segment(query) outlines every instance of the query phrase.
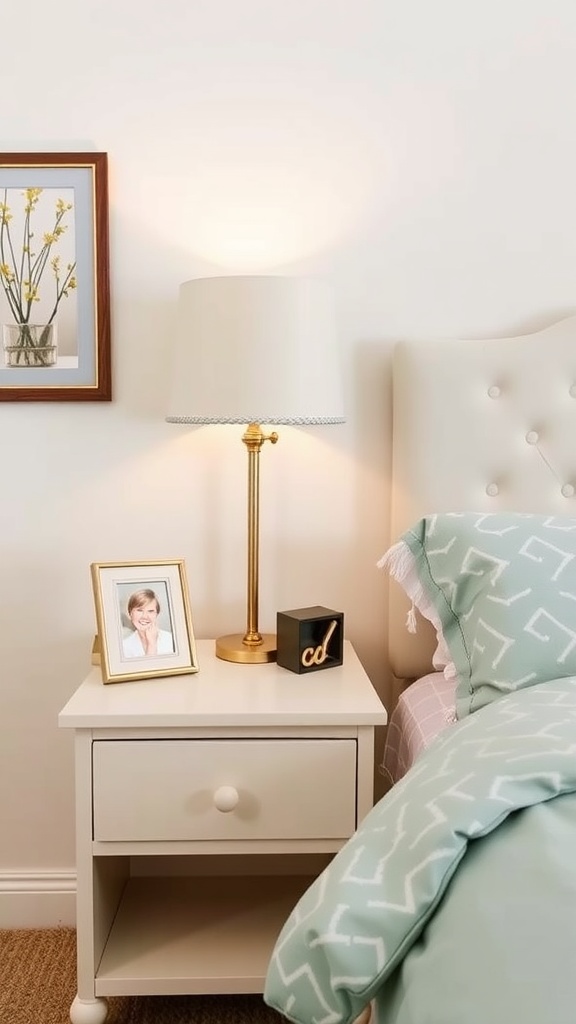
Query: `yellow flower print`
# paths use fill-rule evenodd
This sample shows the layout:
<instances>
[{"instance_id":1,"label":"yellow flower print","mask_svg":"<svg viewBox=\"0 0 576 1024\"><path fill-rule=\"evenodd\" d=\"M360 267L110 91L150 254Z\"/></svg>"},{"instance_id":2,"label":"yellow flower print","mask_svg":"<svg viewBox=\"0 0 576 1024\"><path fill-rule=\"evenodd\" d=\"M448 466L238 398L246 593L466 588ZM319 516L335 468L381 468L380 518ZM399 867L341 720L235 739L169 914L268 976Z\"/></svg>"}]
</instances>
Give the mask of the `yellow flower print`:
<instances>
[{"instance_id":1,"label":"yellow flower print","mask_svg":"<svg viewBox=\"0 0 576 1024\"><path fill-rule=\"evenodd\" d=\"M0 283L15 322L19 324L29 324L34 304L40 302L46 266L49 262L53 271L54 295L50 314L45 320L46 325L52 323L62 299L68 296L69 290L77 287L75 274L76 262L67 264L66 271L62 273L60 256L53 251L67 228L64 219L74 206L60 197L56 199L52 229L43 233L41 246L37 252L38 245L32 241L34 237L33 225L34 215L45 190L39 187L29 187L21 192L23 199L24 224L21 245L17 245L12 234L10 222L13 218L8 201L9 191L6 187L0 195Z\"/></svg>"}]
</instances>

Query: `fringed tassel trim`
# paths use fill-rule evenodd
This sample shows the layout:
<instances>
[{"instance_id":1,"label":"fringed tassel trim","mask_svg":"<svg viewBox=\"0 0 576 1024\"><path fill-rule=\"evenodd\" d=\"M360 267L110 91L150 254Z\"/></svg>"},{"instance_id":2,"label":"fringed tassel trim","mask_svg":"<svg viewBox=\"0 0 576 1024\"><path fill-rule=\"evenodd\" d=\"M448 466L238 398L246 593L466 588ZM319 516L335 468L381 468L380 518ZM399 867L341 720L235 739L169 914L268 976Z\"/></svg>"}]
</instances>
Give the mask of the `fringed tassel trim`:
<instances>
[{"instance_id":1,"label":"fringed tassel trim","mask_svg":"<svg viewBox=\"0 0 576 1024\"><path fill-rule=\"evenodd\" d=\"M407 631L413 634L417 633L417 626L416 613L414 601L412 601L410 609L408 611L406 619L406 625Z\"/></svg>"},{"instance_id":2,"label":"fringed tassel trim","mask_svg":"<svg viewBox=\"0 0 576 1024\"><path fill-rule=\"evenodd\" d=\"M381 569L387 569L389 573L397 582L402 583L410 573L414 571L414 557L405 541L400 540L391 547L385 553L377 563L377 567Z\"/></svg>"},{"instance_id":3,"label":"fringed tassel trim","mask_svg":"<svg viewBox=\"0 0 576 1024\"><path fill-rule=\"evenodd\" d=\"M457 679L457 672L444 639L442 624L436 609L424 590L418 574L415 558L405 541L401 540L394 544L377 562L377 568L387 569L391 577L399 583L412 603L407 615L406 622L407 632L417 633L416 610L435 627L437 639L437 647L433 657L434 668L442 668L446 679Z\"/></svg>"},{"instance_id":4,"label":"fringed tassel trim","mask_svg":"<svg viewBox=\"0 0 576 1024\"><path fill-rule=\"evenodd\" d=\"M401 585L411 602L411 606L407 614L406 625L408 632L413 633L417 631L416 608L426 618L430 620L437 631L441 631L441 623L434 607L428 598L422 586L417 570L414 556L406 542L401 540L392 546L381 558L377 563L378 568L387 569L391 577Z\"/></svg>"}]
</instances>

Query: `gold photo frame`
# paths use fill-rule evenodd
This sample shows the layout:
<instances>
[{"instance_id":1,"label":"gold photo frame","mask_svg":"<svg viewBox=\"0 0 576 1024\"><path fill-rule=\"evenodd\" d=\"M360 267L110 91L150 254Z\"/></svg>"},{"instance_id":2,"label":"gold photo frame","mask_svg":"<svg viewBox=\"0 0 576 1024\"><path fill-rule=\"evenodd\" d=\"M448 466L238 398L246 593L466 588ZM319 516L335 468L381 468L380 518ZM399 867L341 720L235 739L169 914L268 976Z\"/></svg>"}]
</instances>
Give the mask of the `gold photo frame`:
<instances>
[{"instance_id":1,"label":"gold photo frame","mask_svg":"<svg viewBox=\"0 0 576 1024\"><path fill-rule=\"evenodd\" d=\"M103 682L110 683L198 672L187 580L184 559L165 561L92 563L90 567L97 623L97 645Z\"/></svg>"}]
</instances>

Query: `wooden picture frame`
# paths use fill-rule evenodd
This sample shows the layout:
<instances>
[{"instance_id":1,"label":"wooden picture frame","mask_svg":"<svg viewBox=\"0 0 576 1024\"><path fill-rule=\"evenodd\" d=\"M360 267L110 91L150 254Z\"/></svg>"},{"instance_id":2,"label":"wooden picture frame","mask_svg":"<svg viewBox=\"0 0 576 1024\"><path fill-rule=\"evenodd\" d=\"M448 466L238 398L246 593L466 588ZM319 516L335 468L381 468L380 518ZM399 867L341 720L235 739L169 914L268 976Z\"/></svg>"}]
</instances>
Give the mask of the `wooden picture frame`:
<instances>
[{"instance_id":1,"label":"wooden picture frame","mask_svg":"<svg viewBox=\"0 0 576 1024\"><path fill-rule=\"evenodd\" d=\"M97 636L103 682L108 683L198 672L198 669L184 560L168 561L91 563L91 573L97 624Z\"/></svg>"},{"instance_id":2,"label":"wooden picture frame","mask_svg":"<svg viewBox=\"0 0 576 1024\"><path fill-rule=\"evenodd\" d=\"M111 364L107 153L0 153L0 401L111 401Z\"/></svg>"}]
</instances>

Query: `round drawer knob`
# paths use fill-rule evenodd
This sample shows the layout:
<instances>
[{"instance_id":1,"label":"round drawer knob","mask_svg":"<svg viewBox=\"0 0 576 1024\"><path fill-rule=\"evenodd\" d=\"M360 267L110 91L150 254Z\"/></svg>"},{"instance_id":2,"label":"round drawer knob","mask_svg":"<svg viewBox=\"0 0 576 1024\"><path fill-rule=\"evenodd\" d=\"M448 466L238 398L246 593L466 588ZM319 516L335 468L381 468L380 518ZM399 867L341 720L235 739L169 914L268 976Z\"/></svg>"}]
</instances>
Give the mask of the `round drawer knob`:
<instances>
[{"instance_id":1,"label":"round drawer knob","mask_svg":"<svg viewBox=\"0 0 576 1024\"><path fill-rule=\"evenodd\" d=\"M213 798L215 807L221 812L226 813L235 809L239 801L239 795L237 790L232 786L220 786L215 792Z\"/></svg>"}]
</instances>

